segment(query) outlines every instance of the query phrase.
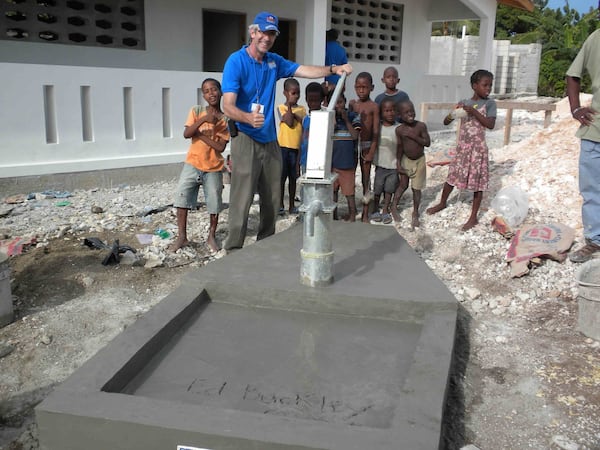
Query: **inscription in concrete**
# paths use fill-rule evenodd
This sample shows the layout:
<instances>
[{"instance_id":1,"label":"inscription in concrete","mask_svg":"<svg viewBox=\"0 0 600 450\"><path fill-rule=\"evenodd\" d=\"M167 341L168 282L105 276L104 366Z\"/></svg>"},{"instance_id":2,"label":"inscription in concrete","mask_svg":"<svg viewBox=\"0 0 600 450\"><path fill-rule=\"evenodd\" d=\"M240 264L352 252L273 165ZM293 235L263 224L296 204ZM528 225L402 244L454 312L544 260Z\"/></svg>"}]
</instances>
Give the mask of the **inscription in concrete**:
<instances>
[{"instance_id":1,"label":"inscription in concrete","mask_svg":"<svg viewBox=\"0 0 600 450\"><path fill-rule=\"evenodd\" d=\"M132 395L198 404L213 408L227 408L310 420L385 428L390 426L402 382L409 368L421 328L418 324L334 315L321 316L311 313L250 307L212 302L177 335L172 344L159 353L122 392ZM341 374L337 367L345 367Z\"/></svg>"}]
</instances>

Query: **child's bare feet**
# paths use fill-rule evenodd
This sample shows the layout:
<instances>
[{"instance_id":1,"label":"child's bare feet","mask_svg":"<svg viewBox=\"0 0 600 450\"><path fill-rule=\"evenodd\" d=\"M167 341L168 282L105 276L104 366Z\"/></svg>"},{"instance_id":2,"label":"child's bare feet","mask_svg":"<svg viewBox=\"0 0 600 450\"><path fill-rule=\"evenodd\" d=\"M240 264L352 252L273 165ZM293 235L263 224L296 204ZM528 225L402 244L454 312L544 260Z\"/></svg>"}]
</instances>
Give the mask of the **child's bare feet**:
<instances>
[{"instance_id":1,"label":"child's bare feet","mask_svg":"<svg viewBox=\"0 0 600 450\"><path fill-rule=\"evenodd\" d=\"M342 220L345 222L355 222L356 218L356 215L354 214L347 214L342 217Z\"/></svg>"},{"instance_id":2,"label":"child's bare feet","mask_svg":"<svg viewBox=\"0 0 600 450\"><path fill-rule=\"evenodd\" d=\"M462 231L467 231L472 228L476 225L478 224L478 220L476 218L474 219L469 219L462 227Z\"/></svg>"},{"instance_id":3,"label":"child's bare feet","mask_svg":"<svg viewBox=\"0 0 600 450\"><path fill-rule=\"evenodd\" d=\"M390 212L393 218L394 222L398 223L401 221L401 217L400 216L397 208L393 207L392 207Z\"/></svg>"},{"instance_id":4,"label":"child's bare feet","mask_svg":"<svg viewBox=\"0 0 600 450\"><path fill-rule=\"evenodd\" d=\"M169 251L174 252L175 252L181 248L182 248L189 245L190 243L187 238L182 238L184 237L179 238L179 236L174 243L169 247Z\"/></svg>"},{"instance_id":5,"label":"child's bare feet","mask_svg":"<svg viewBox=\"0 0 600 450\"><path fill-rule=\"evenodd\" d=\"M416 228L420 227L420 224L419 215L413 213L412 217L411 226L412 228Z\"/></svg>"},{"instance_id":6,"label":"child's bare feet","mask_svg":"<svg viewBox=\"0 0 600 450\"><path fill-rule=\"evenodd\" d=\"M364 204L363 205L361 219L362 222L365 223L370 223L369 212L369 205L370 204L366 203Z\"/></svg>"},{"instance_id":7,"label":"child's bare feet","mask_svg":"<svg viewBox=\"0 0 600 450\"><path fill-rule=\"evenodd\" d=\"M207 244L211 251L215 253L219 251L220 250L216 241L214 237L210 236L209 236L207 240Z\"/></svg>"},{"instance_id":8,"label":"child's bare feet","mask_svg":"<svg viewBox=\"0 0 600 450\"><path fill-rule=\"evenodd\" d=\"M446 204L440 203L436 205L427 209L426 212L426 213L431 215L435 214L440 211L446 208Z\"/></svg>"}]
</instances>

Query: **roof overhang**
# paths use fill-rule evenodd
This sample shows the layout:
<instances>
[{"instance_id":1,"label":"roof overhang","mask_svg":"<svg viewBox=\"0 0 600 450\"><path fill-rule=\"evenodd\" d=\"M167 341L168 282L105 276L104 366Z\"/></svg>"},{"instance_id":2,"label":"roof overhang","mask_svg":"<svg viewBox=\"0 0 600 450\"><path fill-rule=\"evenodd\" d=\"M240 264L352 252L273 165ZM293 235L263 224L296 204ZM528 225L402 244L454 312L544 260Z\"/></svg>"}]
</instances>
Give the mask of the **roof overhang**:
<instances>
[{"instance_id":1,"label":"roof overhang","mask_svg":"<svg viewBox=\"0 0 600 450\"><path fill-rule=\"evenodd\" d=\"M525 10L532 12L534 9L534 5L532 0L497 0L498 4L501 4Z\"/></svg>"}]
</instances>

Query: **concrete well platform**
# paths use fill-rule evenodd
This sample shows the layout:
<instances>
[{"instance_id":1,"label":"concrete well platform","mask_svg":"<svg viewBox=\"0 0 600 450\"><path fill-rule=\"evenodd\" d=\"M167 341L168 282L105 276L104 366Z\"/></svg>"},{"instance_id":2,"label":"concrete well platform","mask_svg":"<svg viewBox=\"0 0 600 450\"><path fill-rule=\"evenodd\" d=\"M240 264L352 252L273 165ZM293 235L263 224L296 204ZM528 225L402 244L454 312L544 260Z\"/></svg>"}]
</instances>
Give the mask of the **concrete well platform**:
<instances>
[{"instance_id":1,"label":"concrete well platform","mask_svg":"<svg viewBox=\"0 0 600 450\"><path fill-rule=\"evenodd\" d=\"M455 334L457 303L452 295L392 227L337 223L332 226L335 253L334 284L314 289L300 284L300 251L303 231L300 225L232 254L183 278L182 285L132 325L79 369L36 408L42 449L132 450L194 448L215 450L336 449L342 450L433 449L440 448L442 415Z\"/></svg>"}]
</instances>

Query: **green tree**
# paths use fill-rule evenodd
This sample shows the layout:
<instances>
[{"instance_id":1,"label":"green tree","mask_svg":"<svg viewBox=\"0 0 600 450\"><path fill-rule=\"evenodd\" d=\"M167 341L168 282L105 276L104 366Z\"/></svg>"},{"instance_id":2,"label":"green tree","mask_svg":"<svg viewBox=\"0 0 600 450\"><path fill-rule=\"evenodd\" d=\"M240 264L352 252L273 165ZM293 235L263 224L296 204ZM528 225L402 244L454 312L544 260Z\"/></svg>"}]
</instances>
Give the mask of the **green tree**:
<instances>
[{"instance_id":1,"label":"green tree","mask_svg":"<svg viewBox=\"0 0 600 450\"><path fill-rule=\"evenodd\" d=\"M548 0L534 0L535 8L532 13L499 5L497 12L496 29L495 38L500 39L507 39L516 44L542 43L542 51L538 89L539 95L554 96L565 96L565 73L587 36L598 27L596 14L593 10L583 15L571 8L568 3L561 9L552 9L547 7ZM589 77L585 77L582 81L583 90L589 90Z\"/></svg>"}]
</instances>

